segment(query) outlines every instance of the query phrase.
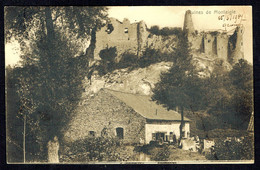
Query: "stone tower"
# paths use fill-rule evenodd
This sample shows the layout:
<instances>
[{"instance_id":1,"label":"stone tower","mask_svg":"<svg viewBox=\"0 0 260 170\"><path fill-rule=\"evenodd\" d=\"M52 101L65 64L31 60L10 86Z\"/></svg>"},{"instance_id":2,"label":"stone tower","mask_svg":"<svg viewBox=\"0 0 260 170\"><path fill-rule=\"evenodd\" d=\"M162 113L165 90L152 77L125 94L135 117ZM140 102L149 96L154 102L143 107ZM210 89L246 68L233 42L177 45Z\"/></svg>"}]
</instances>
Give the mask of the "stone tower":
<instances>
[{"instance_id":1,"label":"stone tower","mask_svg":"<svg viewBox=\"0 0 260 170\"><path fill-rule=\"evenodd\" d=\"M244 58L243 45L243 36L244 30L243 26L237 26L237 27L234 33L230 38L230 50L231 54L230 57L231 61L229 61L233 64L237 63L238 61L239 60Z\"/></svg>"},{"instance_id":2,"label":"stone tower","mask_svg":"<svg viewBox=\"0 0 260 170\"><path fill-rule=\"evenodd\" d=\"M195 31L192 20L191 11L189 10L187 10L185 14L184 24L183 29L184 32L190 34L195 32Z\"/></svg>"}]
</instances>

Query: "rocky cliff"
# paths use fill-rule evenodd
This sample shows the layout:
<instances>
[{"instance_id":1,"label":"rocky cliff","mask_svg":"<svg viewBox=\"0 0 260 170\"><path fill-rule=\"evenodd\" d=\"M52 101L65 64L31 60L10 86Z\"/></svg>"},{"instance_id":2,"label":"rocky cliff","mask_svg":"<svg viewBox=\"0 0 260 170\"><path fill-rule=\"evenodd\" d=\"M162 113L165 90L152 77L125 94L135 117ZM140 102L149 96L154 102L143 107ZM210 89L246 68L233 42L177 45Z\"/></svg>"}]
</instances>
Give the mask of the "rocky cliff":
<instances>
[{"instance_id":1,"label":"rocky cliff","mask_svg":"<svg viewBox=\"0 0 260 170\"><path fill-rule=\"evenodd\" d=\"M162 62L154 64L153 64L145 68L139 68L132 70L128 69L130 68L122 69L114 70L114 71L103 76L99 76L95 71L92 75L90 80L86 78L84 82L85 86L85 91L83 94L83 99L85 95L86 96L90 95L97 92L102 88L107 88L119 91L128 92L132 93L148 95L152 94L151 90L154 86L160 79L160 75L161 73L166 71L171 67L172 63L170 62Z\"/></svg>"}]
</instances>

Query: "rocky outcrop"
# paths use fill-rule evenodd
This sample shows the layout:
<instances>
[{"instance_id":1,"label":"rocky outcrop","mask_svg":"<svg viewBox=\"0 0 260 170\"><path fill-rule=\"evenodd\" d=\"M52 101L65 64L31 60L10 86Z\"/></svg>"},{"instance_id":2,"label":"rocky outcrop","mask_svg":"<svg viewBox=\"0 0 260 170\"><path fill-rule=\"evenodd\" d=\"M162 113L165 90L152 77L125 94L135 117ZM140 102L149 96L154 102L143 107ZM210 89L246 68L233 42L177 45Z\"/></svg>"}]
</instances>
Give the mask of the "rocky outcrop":
<instances>
[{"instance_id":1,"label":"rocky outcrop","mask_svg":"<svg viewBox=\"0 0 260 170\"><path fill-rule=\"evenodd\" d=\"M160 52L165 53L169 53L174 52L178 41L178 39L176 35L164 36L157 35L151 34L150 34L147 39L147 48L156 49L156 50L160 50Z\"/></svg>"},{"instance_id":2,"label":"rocky outcrop","mask_svg":"<svg viewBox=\"0 0 260 170\"><path fill-rule=\"evenodd\" d=\"M148 67L144 68L140 68L132 70L126 69L122 69L116 70L103 76L99 76L98 74L93 73L90 80L86 78L84 83L85 85L85 91L83 95L89 95L93 93L97 93L101 88L107 88L119 91L128 92L138 94L150 95L152 92L151 90L154 86L160 79L160 74L168 70L172 64L171 62L162 62L154 64L153 64Z\"/></svg>"}]
</instances>

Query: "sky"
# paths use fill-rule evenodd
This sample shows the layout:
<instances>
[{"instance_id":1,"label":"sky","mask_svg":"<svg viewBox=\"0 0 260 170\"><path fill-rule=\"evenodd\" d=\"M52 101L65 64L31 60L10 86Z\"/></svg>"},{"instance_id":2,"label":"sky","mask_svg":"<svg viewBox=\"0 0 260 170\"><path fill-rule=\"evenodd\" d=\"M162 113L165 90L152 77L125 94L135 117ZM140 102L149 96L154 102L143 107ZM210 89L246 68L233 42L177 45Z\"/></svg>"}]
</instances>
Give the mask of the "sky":
<instances>
[{"instance_id":1,"label":"sky","mask_svg":"<svg viewBox=\"0 0 260 170\"><path fill-rule=\"evenodd\" d=\"M109 12L108 10L109 17L113 17L121 21L125 18L127 18L132 22L137 22L143 20L147 24L148 28L153 25L157 25L161 27L181 27L183 26L185 11L190 9L192 13L192 18L195 29L199 31L217 29L230 31L234 30L236 24L241 24L244 26L245 30L243 37L244 45L244 53L245 59L251 63L253 63L253 56L252 33L252 6L136 6L122 7L118 7L109 7ZM7 66L8 64L12 65L16 64L19 60L19 45L17 42L13 42L6 45L5 49L6 55L5 61Z\"/></svg>"}]
</instances>

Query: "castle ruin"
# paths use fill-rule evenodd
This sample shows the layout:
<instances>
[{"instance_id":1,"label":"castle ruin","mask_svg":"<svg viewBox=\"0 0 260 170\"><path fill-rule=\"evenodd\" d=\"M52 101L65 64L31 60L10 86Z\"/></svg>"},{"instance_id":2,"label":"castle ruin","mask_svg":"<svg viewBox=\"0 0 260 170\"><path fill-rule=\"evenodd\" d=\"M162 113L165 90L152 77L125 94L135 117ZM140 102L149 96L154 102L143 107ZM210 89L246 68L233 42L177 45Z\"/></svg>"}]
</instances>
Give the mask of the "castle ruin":
<instances>
[{"instance_id":1,"label":"castle ruin","mask_svg":"<svg viewBox=\"0 0 260 170\"><path fill-rule=\"evenodd\" d=\"M116 19L112 18L111 17L106 26L101 28L100 30L96 32L96 42L94 52L94 59L96 60L100 60L99 53L101 50L112 47L116 47L117 49L117 54L119 55L127 51L140 56L140 52L144 49L146 40L148 35L147 29L145 23L141 21L137 23L133 23L131 24L129 20L124 18L123 22L121 22Z\"/></svg>"},{"instance_id":2,"label":"castle ruin","mask_svg":"<svg viewBox=\"0 0 260 170\"><path fill-rule=\"evenodd\" d=\"M230 64L234 64L235 63L240 59L244 58L243 53L243 37L244 29L242 25L241 26L237 26L232 35L231 33L223 30L205 31L199 33L195 30L193 25L191 12L189 9L185 14L185 18L184 23L183 30L186 34L188 37L188 39L191 44L191 48L194 53L198 53L202 56L207 58L214 59L219 58L229 62Z\"/></svg>"},{"instance_id":3,"label":"castle ruin","mask_svg":"<svg viewBox=\"0 0 260 170\"><path fill-rule=\"evenodd\" d=\"M144 21L134 23L130 23L129 19L125 19L121 22L114 18L110 18L106 25L99 30L95 32L95 42L91 44L88 50L90 50L94 60L100 60L99 54L101 50L112 47L116 47L118 56L126 52L132 53L138 56L141 56L143 51L147 48L155 48L159 49L164 52L172 52L177 41L176 36L168 36L168 41L161 35L154 35L150 33ZM200 60L205 60L211 61L215 59L221 59L226 61L233 65L235 63L240 59L244 58L243 53L243 37L244 29L242 25L237 27L233 33L222 30L206 31L198 32L194 27L192 19L192 15L189 9L185 14L183 30L186 34L191 45L192 54ZM169 50L162 50L166 48Z\"/></svg>"}]
</instances>

